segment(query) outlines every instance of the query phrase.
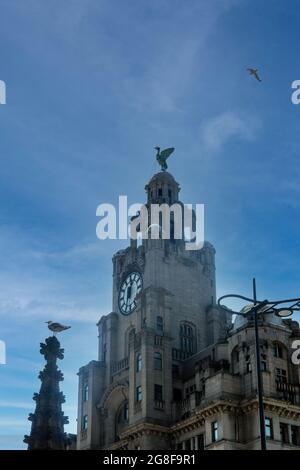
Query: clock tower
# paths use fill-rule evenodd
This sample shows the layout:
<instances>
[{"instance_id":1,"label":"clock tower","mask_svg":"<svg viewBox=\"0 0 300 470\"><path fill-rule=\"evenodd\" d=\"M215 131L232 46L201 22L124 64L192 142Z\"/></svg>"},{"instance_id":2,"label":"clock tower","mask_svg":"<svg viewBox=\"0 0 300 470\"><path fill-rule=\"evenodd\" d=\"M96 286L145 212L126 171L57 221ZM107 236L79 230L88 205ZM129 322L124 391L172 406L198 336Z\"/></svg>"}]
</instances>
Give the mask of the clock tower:
<instances>
[{"instance_id":1,"label":"clock tower","mask_svg":"<svg viewBox=\"0 0 300 470\"><path fill-rule=\"evenodd\" d=\"M171 238L143 239L140 244L132 239L128 248L118 251L113 257L113 297L112 312L100 318L98 323L99 343L98 359L81 368L79 377L78 449L170 449L172 444L170 428L175 423L174 403L183 399L185 383L185 361L224 337L229 318L216 307L215 250L211 243L205 242L201 250L186 251L184 239L176 239L172 234L172 221L171 217ZM179 198L180 186L169 172L161 171L154 175L146 186L147 208L152 204L182 204ZM151 219L148 224L151 230Z\"/></svg>"}]
</instances>

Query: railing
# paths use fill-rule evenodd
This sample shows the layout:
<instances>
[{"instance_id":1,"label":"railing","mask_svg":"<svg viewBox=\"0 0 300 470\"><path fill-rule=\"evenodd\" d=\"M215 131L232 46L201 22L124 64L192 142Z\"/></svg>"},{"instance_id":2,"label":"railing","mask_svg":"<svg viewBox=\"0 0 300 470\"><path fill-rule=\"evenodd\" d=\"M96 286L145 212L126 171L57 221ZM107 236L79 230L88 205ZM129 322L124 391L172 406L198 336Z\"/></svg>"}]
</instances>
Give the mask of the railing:
<instances>
[{"instance_id":1,"label":"railing","mask_svg":"<svg viewBox=\"0 0 300 470\"><path fill-rule=\"evenodd\" d=\"M181 409L185 410L186 409L190 409L191 405L191 403L190 396L186 397L188 398L183 399L180 403L180 405Z\"/></svg>"},{"instance_id":2,"label":"railing","mask_svg":"<svg viewBox=\"0 0 300 470\"><path fill-rule=\"evenodd\" d=\"M173 360L181 360L179 361L185 360L194 354L187 352L180 349L173 348L172 351L172 356Z\"/></svg>"},{"instance_id":3,"label":"railing","mask_svg":"<svg viewBox=\"0 0 300 470\"><path fill-rule=\"evenodd\" d=\"M279 391L293 393L297 394L297 392L298 394L300 389L299 385L292 384L288 383L280 382L276 382L276 390Z\"/></svg>"},{"instance_id":4,"label":"railing","mask_svg":"<svg viewBox=\"0 0 300 470\"><path fill-rule=\"evenodd\" d=\"M161 400L155 400L154 403L154 408L161 410L165 409L164 408L165 402Z\"/></svg>"},{"instance_id":5,"label":"railing","mask_svg":"<svg viewBox=\"0 0 300 470\"><path fill-rule=\"evenodd\" d=\"M299 385L281 382L276 382L276 389L279 394L280 394L282 399L290 402L295 405L300 405L300 387Z\"/></svg>"},{"instance_id":6,"label":"railing","mask_svg":"<svg viewBox=\"0 0 300 470\"><path fill-rule=\"evenodd\" d=\"M122 360L114 362L112 366L112 373L114 374L119 372L129 367L129 364L128 357L126 357L122 359Z\"/></svg>"}]
</instances>

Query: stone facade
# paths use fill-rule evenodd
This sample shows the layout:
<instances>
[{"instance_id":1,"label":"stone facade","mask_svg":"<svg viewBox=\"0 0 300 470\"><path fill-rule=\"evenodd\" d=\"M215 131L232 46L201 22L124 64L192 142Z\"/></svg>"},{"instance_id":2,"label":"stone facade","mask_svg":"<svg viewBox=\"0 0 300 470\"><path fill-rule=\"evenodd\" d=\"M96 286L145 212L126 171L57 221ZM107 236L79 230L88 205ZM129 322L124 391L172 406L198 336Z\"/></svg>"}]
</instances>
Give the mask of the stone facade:
<instances>
[{"instance_id":1,"label":"stone facade","mask_svg":"<svg viewBox=\"0 0 300 470\"><path fill-rule=\"evenodd\" d=\"M99 358L79 370L78 423L77 449L258 449L259 436L255 366L254 331L251 318L238 317L233 325L230 313L216 306L215 251L212 245L206 242L200 251L186 251L183 240L175 240L171 236L171 240L143 240L139 247L136 241L132 241L129 247L116 253L113 258L113 311L100 319L98 324L99 342ZM300 406L299 367L292 365L290 359L291 341L300 337L298 322L283 321L270 315L260 319L260 329L266 421L269 436L268 448L300 448ZM160 172L153 177L146 187L147 204L179 202L179 185L168 172ZM131 272L138 272L142 279L143 287L136 297L136 307L129 316L122 314L119 305L119 292L122 284Z\"/></svg>"}]
</instances>

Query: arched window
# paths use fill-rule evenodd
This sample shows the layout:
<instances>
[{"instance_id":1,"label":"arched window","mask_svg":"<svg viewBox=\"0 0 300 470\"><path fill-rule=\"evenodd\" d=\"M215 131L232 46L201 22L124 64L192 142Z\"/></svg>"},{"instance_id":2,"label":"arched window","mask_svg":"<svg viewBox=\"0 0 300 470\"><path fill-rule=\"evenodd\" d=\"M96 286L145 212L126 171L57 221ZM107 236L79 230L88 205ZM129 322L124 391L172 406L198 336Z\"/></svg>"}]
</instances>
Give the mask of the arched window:
<instances>
[{"instance_id":1,"label":"arched window","mask_svg":"<svg viewBox=\"0 0 300 470\"><path fill-rule=\"evenodd\" d=\"M162 370L162 356L160 352L154 352L154 369L158 370Z\"/></svg>"},{"instance_id":2,"label":"arched window","mask_svg":"<svg viewBox=\"0 0 300 470\"><path fill-rule=\"evenodd\" d=\"M181 350L189 354L194 354L196 351L196 338L195 327L192 325L188 323L181 323L180 328L180 346Z\"/></svg>"},{"instance_id":3,"label":"arched window","mask_svg":"<svg viewBox=\"0 0 300 470\"><path fill-rule=\"evenodd\" d=\"M142 356L139 352L136 357L136 372L137 372L141 371L142 367Z\"/></svg>"}]
</instances>

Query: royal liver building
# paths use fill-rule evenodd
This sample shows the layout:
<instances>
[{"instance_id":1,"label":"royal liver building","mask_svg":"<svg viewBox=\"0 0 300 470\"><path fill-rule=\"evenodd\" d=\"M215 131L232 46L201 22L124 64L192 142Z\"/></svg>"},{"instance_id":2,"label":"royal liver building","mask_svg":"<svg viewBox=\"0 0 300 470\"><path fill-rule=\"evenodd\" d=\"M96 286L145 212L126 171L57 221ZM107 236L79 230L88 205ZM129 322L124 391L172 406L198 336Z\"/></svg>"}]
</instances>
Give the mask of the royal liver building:
<instances>
[{"instance_id":1,"label":"royal liver building","mask_svg":"<svg viewBox=\"0 0 300 470\"><path fill-rule=\"evenodd\" d=\"M79 370L78 449L175 449L180 450L241 449L259 449L259 425L253 324L251 318L238 316L233 324L229 312L216 306L215 248L207 241L201 250L187 251L183 240L169 239L144 239L139 247L133 239L128 248L117 252L113 257L113 299L112 312L100 318L98 325L99 345L98 360L94 360ZM268 449L300 449L300 419L299 366L293 365L290 359L292 342L300 336L299 326L297 322L268 315L260 319L260 346L264 393L265 423ZM179 202L179 185L170 173L162 171L154 175L146 187L147 205Z\"/></svg>"}]
</instances>

